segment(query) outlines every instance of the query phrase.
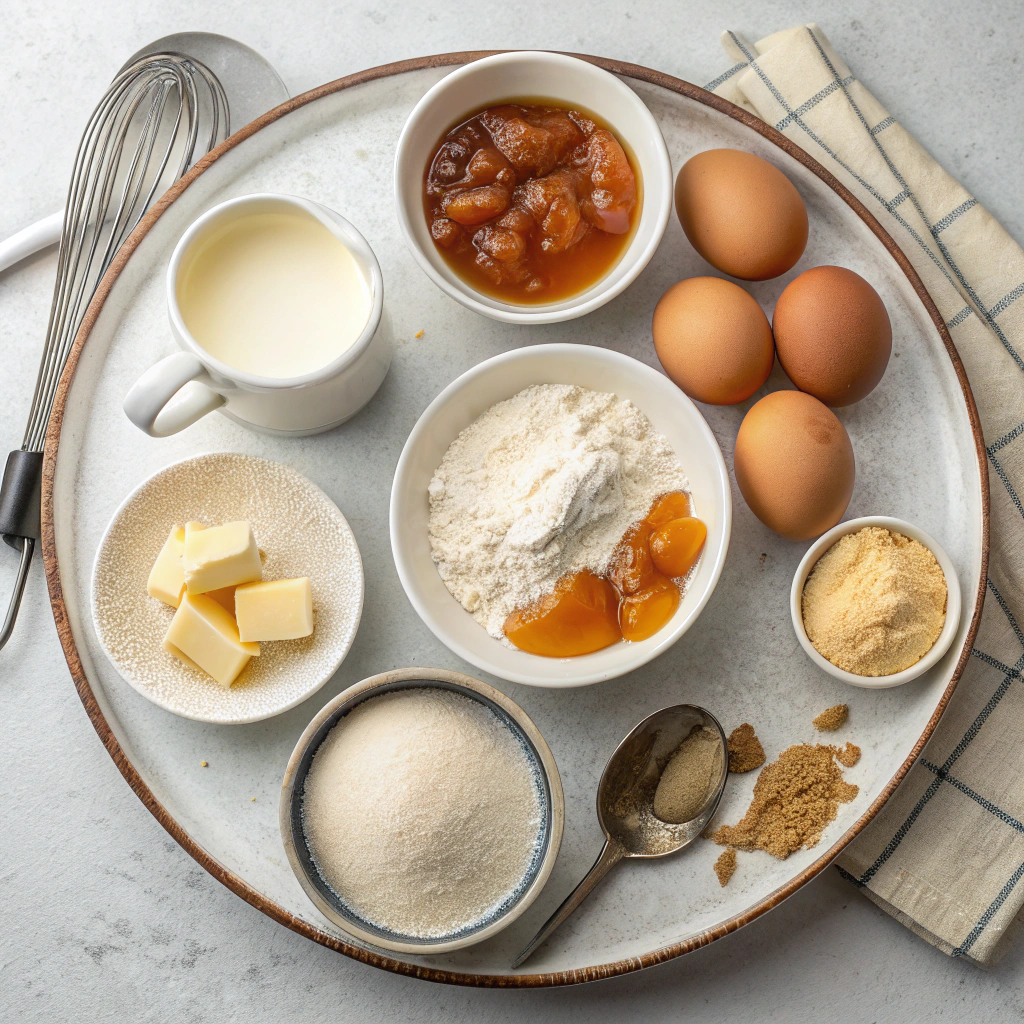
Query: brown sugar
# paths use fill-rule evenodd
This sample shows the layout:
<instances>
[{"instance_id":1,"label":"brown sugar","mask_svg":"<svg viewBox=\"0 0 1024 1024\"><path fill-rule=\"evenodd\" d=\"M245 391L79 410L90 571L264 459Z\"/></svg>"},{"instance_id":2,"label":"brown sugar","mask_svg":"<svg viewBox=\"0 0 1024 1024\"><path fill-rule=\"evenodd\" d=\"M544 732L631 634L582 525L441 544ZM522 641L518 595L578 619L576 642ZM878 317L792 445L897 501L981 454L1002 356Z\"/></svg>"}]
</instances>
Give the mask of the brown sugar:
<instances>
[{"instance_id":1,"label":"brown sugar","mask_svg":"<svg viewBox=\"0 0 1024 1024\"><path fill-rule=\"evenodd\" d=\"M859 791L857 786L845 782L836 758L846 765L855 764L860 755L859 749L849 743L843 750L830 745L798 744L785 749L777 760L763 768L755 784L751 804L741 821L736 826L722 826L710 837L718 844L749 850L761 849L782 860L801 847L811 848L818 843L826 827L836 818L839 804L853 800Z\"/></svg>"},{"instance_id":2,"label":"brown sugar","mask_svg":"<svg viewBox=\"0 0 1024 1024\"><path fill-rule=\"evenodd\" d=\"M843 749L836 748L836 758L839 763L846 767L853 767L859 762L861 755L861 749L848 741Z\"/></svg>"},{"instance_id":3,"label":"brown sugar","mask_svg":"<svg viewBox=\"0 0 1024 1024\"><path fill-rule=\"evenodd\" d=\"M816 563L806 581L801 598L803 624L810 642L822 656L840 669L862 676L876 677L895 674L917 663L935 644L945 623L947 596L946 578L933 553L919 541L880 527L867 527L842 537Z\"/></svg>"},{"instance_id":4,"label":"brown sugar","mask_svg":"<svg viewBox=\"0 0 1024 1024\"><path fill-rule=\"evenodd\" d=\"M719 882L722 887L726 886L735 872L737 865L737 858L735 849L729 848L721 853L714 865L714 870Z\"/></svg>"},{"instance_id":5,"label":"brown sugar","mask_svg":"<svg viewBox=\"0 0 1024 1024\"><path fill-rule=\"evenodd\" d=\"M846 723L849 713L848 705L840 704L827 709L813 719L813 726L820 731L831 732L837 730Z\"/></svg>"},{"instance_id":6,"label":"brown sugar","mask_svg":"<svg viewBox=\"0 0 1024 1024\"><path fill-rule=\"evenodd\" d=\"M719 735L708 728L697 725L680 744L665 767L654 795L652 808L655 816L664 822L677 824L692 821L706 804L715 782L720 779L723 756Z\"/></svg>"},{"instance_id":7,"label":"brown sugar","mask_svg":"<svg viewBox=\"0 0 1024 1024\"><path fill-rule=\"evenodd\" d=\"M733 773L741 773L748 772L760 767L765 763L766 757L763 747L756 735L753 727L747 723L743 723L731 733L728 739L729 763L729 771Z\"/></svg>"}]
</instances>

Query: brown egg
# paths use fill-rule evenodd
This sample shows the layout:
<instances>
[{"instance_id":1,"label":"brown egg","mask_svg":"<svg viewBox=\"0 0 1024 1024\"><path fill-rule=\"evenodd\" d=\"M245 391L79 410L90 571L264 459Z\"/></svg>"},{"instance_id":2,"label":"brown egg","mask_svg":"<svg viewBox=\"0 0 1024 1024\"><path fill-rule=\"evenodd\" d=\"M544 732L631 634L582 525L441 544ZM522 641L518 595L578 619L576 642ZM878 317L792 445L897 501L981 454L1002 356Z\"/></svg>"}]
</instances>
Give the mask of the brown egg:
<instances>
[{"instance_id":1,"label":"brown egg","mask_svg":"<svg viewBox=\"0 0 1024 1024\"><path fill-rule=\"evenodd\" d=\"M716 149L697 154L684 164L677 177L675 191L676 210L686 236L699 254L716 268L732 276L747 280L766 280L784 273L793 267L803 253L808 238L808 220L805 206L795 187L785 175L770 163L750 153L731 149Z\"/></svg>"},{"instance_id":2,"label":"brown egg","mask_svg":"<svg viewBox=\"0 0 1024 1024\"><path fill-rule=\"evenodd\" d=\"M891 324L884 304L870 284L851 270L833 266L822 266L807 270L792 281L780 295L774 311L773 326L779 361L796 387L834 408L853 404L871 392L883 376L891 353L892 339Z\"/></svg>"},{"instance_id":3,"label":"brown egg","mask_svg":"<svg viewBox=\"0 0 1024 1024\"><path fill-rule=\"evenodd\" d=\"M652 331L657 355L669 377L691 398L706 403L720 405L736 404L750 397L766 380L774 363L774 347L770 325L765 314L755 299L736 284L714 277L696 277L676 283L663 295L654 312Z\"/></svg>"},{"instance_id":4,"label":"brown egg","mask_svg":"<svg viewBox=\"0 0 1024 1024\"><path fill-rule=\"evenodd\" d=\"M774 391L755 404L747 413L741 425L735 445L734 465L737 482L746 502L757 517L773 531L791 540L807 540L823 533L840 521L849 503L854 488L855 464L853 449L845 428L829 409L813 397L800 391Z\"/></svg>"}]
</instances>

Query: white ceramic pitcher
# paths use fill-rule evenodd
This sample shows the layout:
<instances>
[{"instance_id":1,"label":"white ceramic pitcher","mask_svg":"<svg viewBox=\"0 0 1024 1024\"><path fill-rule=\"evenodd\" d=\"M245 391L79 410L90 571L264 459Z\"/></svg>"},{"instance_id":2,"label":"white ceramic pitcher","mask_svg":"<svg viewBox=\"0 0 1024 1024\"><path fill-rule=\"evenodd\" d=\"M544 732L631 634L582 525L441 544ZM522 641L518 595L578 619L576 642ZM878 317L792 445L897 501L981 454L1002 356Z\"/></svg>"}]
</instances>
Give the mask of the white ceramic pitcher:
<instances>
[{"instance_id":1,"label":"white ceramic pitcher","mask_svg":"<svg viewBox=\"0 0 1024 1024\"><path fill-rule=\"evenodd\" d=\"M387 374L393 353L393 331L383 306L383 280L378 261L363 235L345 218L319 204L301 198L267 193L240 197L217 205L197 219L176 244L167 272L167 299L172 334L182 351L163 358L143 374L127 394L123 407L131 422L153 437L165 437L189 426L216 409L241 424L268 433L302 436L326 431L346 421L369 401ZM230 367L206 351L191 334L183 319L177 298L179 271L186 253L228 222L245 215L298 211L319 221L348 248L367 281L371 297L371 311L365 327L353 345L326 366L301 376L280 378L262 376Z\"/></svg>"}]
</instances>

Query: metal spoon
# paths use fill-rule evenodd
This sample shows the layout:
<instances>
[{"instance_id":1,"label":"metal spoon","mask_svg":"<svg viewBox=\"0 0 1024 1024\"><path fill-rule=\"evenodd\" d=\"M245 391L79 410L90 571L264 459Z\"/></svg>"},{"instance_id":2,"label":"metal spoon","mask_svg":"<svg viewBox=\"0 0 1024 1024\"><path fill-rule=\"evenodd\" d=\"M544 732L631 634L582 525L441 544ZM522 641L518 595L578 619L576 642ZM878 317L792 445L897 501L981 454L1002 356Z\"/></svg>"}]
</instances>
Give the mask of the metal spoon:
<instances>
[{"instance_id":1,"label":"metal spoon","mask_svg":"<svg viewBox=\"0 0 1024 1024\"><path fill-rule=\"evenodd\" d=\"M600 781L597 799L598 818L607 839L596 863L512 964L513 969L521 966L580 905L610 870L623 858L658 858L674 853L690 845L703 831L718 807L728 774L727 740L721 725L708 711L693 705L684 704L665 708L649 716L633 729L611 756ZM694 819L680 824L668 824L653 814L654 795L666 764L684 739L697 727L704 726L718 735L721 751L705 802Z\"/></svg>"}]
</instances>

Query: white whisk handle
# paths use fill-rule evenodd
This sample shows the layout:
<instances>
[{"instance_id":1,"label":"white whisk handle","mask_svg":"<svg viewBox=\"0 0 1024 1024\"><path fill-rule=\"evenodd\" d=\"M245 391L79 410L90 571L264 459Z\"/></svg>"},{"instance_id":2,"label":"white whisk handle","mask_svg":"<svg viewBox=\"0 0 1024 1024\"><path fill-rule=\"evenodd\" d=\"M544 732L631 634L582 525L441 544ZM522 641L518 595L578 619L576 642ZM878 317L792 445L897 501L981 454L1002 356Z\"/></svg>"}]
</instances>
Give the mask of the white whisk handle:
<instances>
[{"instance_id":1,"label":"white whisk handle","mask_svg":"<svg viewBox=\"0 0 1024 1024\"><path fill-rule=\"evenodd\" d=\"M144 373L126 395L123 405L124 412L135 425L152 437L165 437L184 429L225 403L225 398L202 382L201 378L209 379L204 366L194 355L186 352L178 352L163 359Z\"/></svg>"},{"instance_id":2,"label":"white whisk handle","mask_svg":"<svg viewBox=\"0 0 1024 1024\"><path fill-rule=\"evenodd\" d=\"M59 211L27 227L0 243L0 272L41 250L59 242L63 223L63 211Z\"/></svg>"}]
</instances>

